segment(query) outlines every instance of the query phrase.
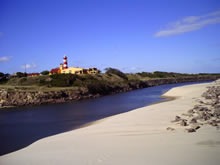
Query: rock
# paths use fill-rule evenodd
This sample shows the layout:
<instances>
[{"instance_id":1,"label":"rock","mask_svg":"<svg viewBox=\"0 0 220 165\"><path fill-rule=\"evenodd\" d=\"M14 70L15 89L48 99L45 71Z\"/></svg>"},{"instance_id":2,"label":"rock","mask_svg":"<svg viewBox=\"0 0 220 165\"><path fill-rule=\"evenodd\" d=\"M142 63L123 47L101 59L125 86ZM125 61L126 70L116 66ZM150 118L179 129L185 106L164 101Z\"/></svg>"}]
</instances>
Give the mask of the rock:
<instances>
[{"instance_id":1,"label":"rock","mask_svg":"<svg viewBox=\"0 0 220 165\"><path fill-rule=\"evenodd\" d=\"M188 110L188 114L192 114L195 113L193 109L189 109L191 110Z\"/></svg>"},{"instance_id":2,"label":"rock","mask_svg":"<svg viewBox=\"0 0 220 165\"><path fill-rule=\"evenodd\" d=\"M208 122L210 125L218 127L216 126L218 126L218 122L216 120L212 120Z\"/></svg>"},{"instance_id":3,"label":"rock","mask_svg":"<svg viewBox=\"0 0 220 165\"><path fill-rule=\"evenodd\" d=\"M174 131L175 129L171 127L167 127L166 130L170 131Z\"/></svg>"},{"instance_id":4,"label":"rock","mask_svg":"<svg viewBox=\"0 0 220 165\"><path fill-rule=\"evenodd\" d=\"M197 131L193 128L189 128L185 130L189 133L195 132Z\"/></svg>"},{"instance_id":5,"label":"rock","mask_svg":"<svg viewBox=\"0 0 220 165\"><path fill-rule=\"evenodd\" d=\"M191 128L196 130L200 128L199 124L194 124L191 126L193 127Z\"/></svg>"},{"instance_id":6,"label":"rock","mask_svg":"<svg viewBox=\"0 0 220 165\"><path fill-rule=\"evenodd\" d=\"M171 121L172 122L179 122L181 119L181 117L177 116L176 115L175 120Z\"/></svg>"},{"instance_id":7,"label":"rock","mask_svg":"<svg viewBox=\"0 0 220 165\"><path fill-rule=\"evenodd\" d=\"M200 104L204 104L204 102L200 100L199 102Z\"/></svg>"},{"instance_id":8,"label":"rock","mask_svg":"<svg viewBox=\"0 0 220 165\"><path fill-rule=\"evenodd\" d=\"M198 111L209 111L209 109L205 107L200 107L199 106Z\"/></svg>"},{"instance_id":9,"label":"rock","mask_svg":"<svg viewBox=\"0 0 220 165\"><path fill-rule=\"evenodd\" d=\"M196 118L192 118L189 122L191 124L197 123L197 122Z\"/></svg>"},{"instance_id":10,"label":"rock","mask_svg":"<svg viewBox=\"0 0 220 165\"><path fill-rule=\"evenodd\" d=\"M193 109L196 110L198 110L200 107L200 105L195 105Z\"/></svg>"},{"instance_id":11,"label":"rock","mask_svg":"<svg viewBox=\"0 0 220 165\"><path fill-rule=\"evenodd\" d=\"M181 120L180 125L183 126L187 126L188 125L186 121L187 120L182 119L184 120Z\"/></svg>"},{"instance_id":12,"label":"rock","mask_svg":"<svg viewBox=\"0 0 220 165\"><path fill-rule=\"evenodd\" d=\"M206 113L203 117L204 120L206 121L210 119L211 119L211 117L212 115L208 113Z\"/></svg>"},{"instance_id":13,"label":"rock","mask_svg":"<svg viewBox=\"0 0 220 165\"><path fill-rule=\"evenodd\" d=\"M206 98L201 100L200 99L196 99L199 104L194 106L193 109L188 110L187 113L181 114L184 115L186 119L182 119L181 117L177 116L176 116L174 121L171 122L178 122L181 126L185 126L190 125L190 128L186 128L185 130L190 133L191 132L196 132L202 125L206 125L208 124L213 126L217 128L217 129L220 128L220 83L220 79L218 84L217 82L215 85L216 86L210 86L207 91L202 94L202 97ZM167 130L171 129L168 126ZM187 124L187 120L189 120L188 122ZM199 120L199 124L198 122Z\"/></svg>"},{"instance_id":14,"label":"rock","mask_svg":"<svg viewBox=\"0 0 220 165\"><path fill-rule=\"evenodd\" d=\"M214 109L214 115L218 117L219 115L220 117L220 107L218 107Z\"/></svg>"},{"instance_id":15,"label":"rock","mask_svg":"<svg viewBox=\"0 0 220 165\"><path fill-rule=\"evenodd\" d=\"M198 120L205 120L206 114L206 113L202 111L199 111L197 112L198 116L194 117Z\"/></svg>"}]
</instances>

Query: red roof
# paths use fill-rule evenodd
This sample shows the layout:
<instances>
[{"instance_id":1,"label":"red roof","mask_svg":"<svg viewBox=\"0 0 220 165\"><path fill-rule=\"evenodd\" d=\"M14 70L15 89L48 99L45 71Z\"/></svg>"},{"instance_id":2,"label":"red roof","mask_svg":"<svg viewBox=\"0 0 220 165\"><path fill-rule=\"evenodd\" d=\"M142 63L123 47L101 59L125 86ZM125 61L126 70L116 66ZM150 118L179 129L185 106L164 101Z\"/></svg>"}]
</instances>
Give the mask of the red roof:
<instances>
[{"instance_id":1,"label":"red roof","mask_svg":"<svg viewBox=\"0 0 220 165\"><path fill-rule=\"evenodd\" d=\"M27 76L37 76L41 74L38 73L28 73Z\"/></svg>"},{"instance_id":2,"label":"red roof","mask_svg":"<svg viewBox=\"0 0 220 165\"><path fill-rule=\"evenodd\" d=\"M53 68L55 69L51 69L50 73L60 73L60 68Z\"/></svg>"}]
</instances>

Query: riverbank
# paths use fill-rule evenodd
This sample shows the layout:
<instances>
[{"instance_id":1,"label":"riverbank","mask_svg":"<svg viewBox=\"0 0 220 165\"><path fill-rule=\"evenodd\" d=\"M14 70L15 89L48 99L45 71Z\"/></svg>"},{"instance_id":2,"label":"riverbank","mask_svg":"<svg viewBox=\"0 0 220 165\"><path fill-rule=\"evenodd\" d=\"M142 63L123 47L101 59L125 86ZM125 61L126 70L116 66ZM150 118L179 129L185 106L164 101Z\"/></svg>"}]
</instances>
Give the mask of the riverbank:
<instances>
[{"instance_id":1,"label":"riverbank","mask_svg":"<svg viewBox=\"0 0 220 165\"><path fill-rule=\"evenodd\" d=\"M117 81L105 84L100 85L98 80L94 81L94 84L87 87L48 87L42 86L44 87L34 86L10 86L4 85L0 86L0 108L6 108L22 106L33 105L47 104L56 103L62 103L77 100L87 99L92 98L96 98L105 95L120 93L143 88L161 85L168 84L180 83L189 82L194 82L207 81L216 80L219 76L199 76L201 77L171 78L154 79L144 80L135 80L125 81L118 77Z\"/></svg>"},{"instance_id":2,"label":"riverbank","mask_svg":"<svg viewBox=\"0 0 220 165\"><path fill-rule=\"evenodd\" d=\"M155 104L126 113L107 118L94 123L88 127L86 127L65 133L43 139L34 143L28 147L10 154L0 157L0 163L5 165L10 164L93 164L125 164L130 165L137 164L141 165L150 164L164 165L165 164L174 165L178 164L180 165L191 164L208 165L206 164L218 165L220 160L219 155L220 151L219 130L209 125L206 125L194 133L187 133L183 127L171 121L178 115L186 112L199 103L197 102L202 99L201 95L206 91L208 86L213 84L207 83L174 88L166 93L164 96L177 97L177 99L167 102ZM174 131L168 131L166 127L171 127L175 129Z\"/></svg>"}]
</instances>

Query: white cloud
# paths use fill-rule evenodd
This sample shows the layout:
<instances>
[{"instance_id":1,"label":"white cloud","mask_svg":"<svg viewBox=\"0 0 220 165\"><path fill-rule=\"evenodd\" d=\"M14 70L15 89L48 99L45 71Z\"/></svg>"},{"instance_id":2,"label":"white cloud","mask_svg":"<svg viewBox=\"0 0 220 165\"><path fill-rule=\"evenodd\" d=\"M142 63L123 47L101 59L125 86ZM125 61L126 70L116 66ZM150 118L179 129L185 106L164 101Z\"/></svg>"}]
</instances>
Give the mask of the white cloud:
<instances>
[{"instance_id":1,"label":"white cloud","mask_svg":"<svg viewBox=\"0 0 220 165\"><path fill-rule=\"evenodd\" d=\"M35 64L24 64L26 65L22 65L21 68L24 69L36 68L38 66Z\"/></svg>"},{"instance_id":2,"label":"white cloud","mask_svg":"<svg viewBox=\"0 0 220 165\"><path fill-rule=\"evenodd\" d=\"M183 20L183 22L188 23L192 23L200 19L200 17L196 16L188 16L190 17L185 17Z\"/></svg>"},{"instance_id":3,"label":"white cloud","mask_svg":"<svg viewBox=\"0 0 220 165\"><path fill-rule=\"evenodd\" d=\"M126 67L122 68L122 71L127 72L141 72L139 71L143 70L143 68L134 66L130 67Z\"/></svg>"},{"instance_id":4,"label":"white cloud","mask_svg":"<svg viewBox=\"0 0 220 165\"><path fill-rule=\"evenodd\" d=\"M131 71L135 71L141 68L135 67L131 67L130 69Z\"/></svg>"},{"instance_id":5,"label":"white cloud","mask_svg":"<svg viewBox=\"0 0 220 165\"><path fill-rule=\"evenodd\" d=\"M169 24L168 25L165 29L159 31L153 36L158 37L164 37L181 34L187 32L198 30L206 26L211 24L215 24L220 23L220 10L214 12L199 16L190 16Z\"/></svg>"},{"instance_id":6,"label":"white cloud","mask_svg":"<svg viewBox=\"0 0 220 165\"><path fill-rule=\"evenodd\" d=\"M0 58L0 63L3 62L7 62L13 57L9 56L3 56L1 57Z\"/></svg>"}]
</instances>

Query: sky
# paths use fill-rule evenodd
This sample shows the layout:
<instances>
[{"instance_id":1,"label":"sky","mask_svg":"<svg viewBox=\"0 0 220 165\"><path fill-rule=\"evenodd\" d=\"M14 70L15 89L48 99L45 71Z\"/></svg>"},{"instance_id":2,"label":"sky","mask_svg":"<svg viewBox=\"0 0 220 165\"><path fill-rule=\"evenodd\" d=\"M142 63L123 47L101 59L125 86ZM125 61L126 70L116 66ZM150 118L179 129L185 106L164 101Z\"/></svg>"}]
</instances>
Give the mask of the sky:
<instances>
[{"instance_id":1,"label":"sky","mask_svg":"<svg viewBox=\"0 0 220 165\"><path fill-rule=\"evenodd\" d=\"M161 71L187 73L220 73L220 0L0 0L0 72L8 73L23 72L26 65L27 73L38 72L58 67L62 61L65 54L68 58L68 66L85 68L96 67L103 71L106 67L111 67L119 69L124 72L128 73Z\"/></svg>"}]
</instances>

